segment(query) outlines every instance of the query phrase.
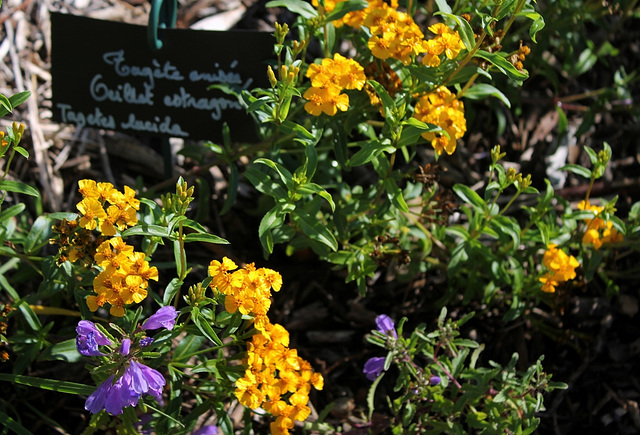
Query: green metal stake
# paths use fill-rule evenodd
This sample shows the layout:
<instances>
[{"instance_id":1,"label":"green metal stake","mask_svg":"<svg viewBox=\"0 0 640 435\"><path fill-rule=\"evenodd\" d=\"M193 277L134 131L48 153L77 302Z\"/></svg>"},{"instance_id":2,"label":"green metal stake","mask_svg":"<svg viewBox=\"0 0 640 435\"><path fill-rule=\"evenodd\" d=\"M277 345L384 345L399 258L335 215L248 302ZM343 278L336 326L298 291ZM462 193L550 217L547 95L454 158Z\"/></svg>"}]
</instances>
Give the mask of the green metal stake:
<instances>
[{"instance_id":1,"label":"green metal stake","mask_svg":"<svg viewBox=\"0 0 640 435\"><path fill-rule=\"evenodd\" d=\"M151 9L149 17L149 22L147 32L148 41L152 50L157 51L161 50L163 46L163 42L159 39L158 34L159 29L175 27L177 19L177 0L152 0ZM170 143L168 138L159 138L164 162L164 167L165 177L170 178L173 176L173 157ZM156 142L155 137L153 142Z\"/></svg>"}]
</instances>

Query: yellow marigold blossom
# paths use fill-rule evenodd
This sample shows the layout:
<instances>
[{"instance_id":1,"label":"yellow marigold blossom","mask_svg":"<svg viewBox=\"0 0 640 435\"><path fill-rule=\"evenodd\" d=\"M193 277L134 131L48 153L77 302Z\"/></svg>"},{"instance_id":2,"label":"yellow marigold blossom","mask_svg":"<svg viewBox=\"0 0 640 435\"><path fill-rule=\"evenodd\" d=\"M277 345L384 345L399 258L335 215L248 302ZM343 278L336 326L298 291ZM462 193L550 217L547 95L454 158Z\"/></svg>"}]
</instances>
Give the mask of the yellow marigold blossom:
<instances>
[{"instance_id":1,"label":"yellow marigold blossom","mask_svg":"<svg viewBox=\"0 0 640 435\"><path fill-rule=\"evenodd\" d=\"M430 67L436 67L440 65L440 55L444 54L449 59L454 59L459 53L465 47L460 37L458 32L451 29L443 23L438 23L429 27L429 30L437 36L433 38L422 42L422 47L425 54L422 60L423 64Z\"/></svg>"},{"instance_id":2,"label":"yellow marigold blossom","mask_svg":"<svg viewBox=\"0 0 640 435\"><path fill-rule=\"evenodd\" d=\"M253 336L251 342L247 344L247 356L243 362L247 366L244 376L237 381L235 395L242 404L252 409L261 407L273 415L277 419L271 423L271 433L279 433L288 434L293 425L293 420L304 421L310 414L308 403L311 386L317 389L322 389L323 381L321 374L313 372L309 363L297 355L297 350L288 348L285 343L289 343L288 332L280 325L268 324L265 328L269 333L259 333Z\"/></svg>"},{"instance_id":3,"label":"yellow marigold blossom","mask_svg":"<svg viewBox=\"0 0 640 435\"><path fill-rule=\"evenodd\" d=\"M575 269L580 265L575 257L568 255L554 244L549 244L543 258L543 265L550 270L538 280L543 283L542 290L549 293L555 292L556 287L562 283L575 278L576 274Z\"/></svg>"},{"instance_id":4,"label":"yellow marigold blossom","mask_svg":"<svg viewBox=\"0 0 640 435\"><path fill-rule=\"evenodd\" d=\"M124 315L124 306L133 303L139 303L148 296L148 280L158 280L158 272L156 266L150 267L143 253L135 252L132 246L126 244L121 237L114 237L99 245L94 256L95 263L103 270L94 278L93 289L96 294L87 297L86 301L90 311L95 311L106 303L111 304L110 313L115 316L120 317Z\"/></svg>"},{"instance_id":5,"label":"yellow marigold blossom","mask_svg":"<svg viewBox=\"0 0 640 435\"><path fill-rule=\"evenodd\" d=\"M111 183L102 182L98 183L93 180L85 179L78 182L79 190L83 198L76 206L82 215L79 224L82 228L93 230L98 228L103 236L116 236L117 230L121 231L137 223L137 212L140 202L135 197L135 191L125 185L124 193L115 189Z\"/></svg>"},{"instance_id":6,"label":"yellow marigold blossom","mask_svg":"<svg viewBox=\"0 0 640 435\"><path fill-rule=\"evenodd\" d=\"M464 116L464 107L462 102L458 100L446 87L440 87L430 93L421 97L416 104L414 112L414 117L423 122L436 125L443 129L448 134L448 138L440 132L428 132L421 134L425 139L430 141L435 150L437 155L441 155L444 150L448 154L452 154L456 148L456 141L464 135L466 131L466 120Z\"/></svg>"},{"instance_id":7,"label":"yellow marigold blossom","mask_svg":"<svg viewBox=\"0 0 640 435\"><path fill-rule=\"evenodd\" d=\"M104 220L107 216L107 215L101 203L96 199L91 197L87 197L78 203L76 207L83 215L79 221L79 226L86 229L91 230L96 229L99 220Z\"/></svg>"},{"instance_id":8,"label":"yellow marigold blossom","mask_svg":"<svg viewBox=\"0 0 640 435\"><path fill-rule=\"evenodd\" d=\"M591 219L585 219L585 223L587 224L587 228L583 236L582 241L583 245L593 245L594 249L599 250L603 244L607 244L620 242L624 240L624 236L615 229L611 221L606 221L599 217L599 215L604 209L604 207L593 205L588 201L583 200L577 205L578 209L593 212L595 216Z\"/></svg>"},{"instance_id":9,"label":"yellow marigold blossom","mask_svg":"<svg viewBox=\"0 0 640 435\"><path fill-rule=\"evenodd\" d=\"M282 277L278 272L265 268L256 268L252 262L239 270L234 262L225 257L222 261L214 260L209 263L209 273L212 278L211 287L224 296L226 309L230 312L240 311L243 315L254 315L254 327L259 332L252 336L246 347L247 353L243 361L245 368L244 375L236 381L235 395L240 403L252 409L261 407L276 418L271 424L272 433L288 434L295 420L304 421L309 415L308 396L312 386L317 389L322 389L324 384L322 375L313 371L310 363L299 356L296 349L289 348L289 333L283 326L270 323L266 313L270 305L271 290L278 291L282 285ZM109 293L104 292L93 300L92 304L97 305L106 298L101 295L112 296L113 292Z\"/></svg>"},{"instance_id":10,"label":"yellow marigold blossom","mask_svg":"<svg viewBox=\"0 0 640 435\"><path fill-rule=\"evenodd\" d=\"M305 91L303 98L309 101L304 106L306 111L315 117L323 113L333 117L338 111L346 111L349 106L349 98L347 94L341 93L343 89L362 89L366 81L363 67L353 60L336 53L332 59L328 58L323 59L321 64L310 64L306 75L311 81L311 87Z\"/></svg>"}]
</instances>

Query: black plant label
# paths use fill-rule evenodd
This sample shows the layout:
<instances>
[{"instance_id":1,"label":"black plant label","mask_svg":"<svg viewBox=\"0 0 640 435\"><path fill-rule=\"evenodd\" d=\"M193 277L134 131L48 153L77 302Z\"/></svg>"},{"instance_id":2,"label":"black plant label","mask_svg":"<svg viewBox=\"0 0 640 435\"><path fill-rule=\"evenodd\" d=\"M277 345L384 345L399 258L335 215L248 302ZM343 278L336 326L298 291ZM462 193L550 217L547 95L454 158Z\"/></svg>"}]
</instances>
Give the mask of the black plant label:
<instances>
[{"instance_id":1,"label":"black plant label","mask_svg":"<svg viewBox=\"0 0 640 435\"><path fill-rule=\"evenodd\" d=\"M52 50L51 59L53 119L58 122L96 128L120 131L139 135L220 141L224 122L229 124L232 141L251 141L257 138L255 124L239 101L236 93L256 87L267 86L267 64L273 57L273 38L269 33L250 31L208 31L185 29L160 29L158 36L163 44L159 50L152 49L147 37L147 27L52 12Z\"/></svg>"}]
</instances>

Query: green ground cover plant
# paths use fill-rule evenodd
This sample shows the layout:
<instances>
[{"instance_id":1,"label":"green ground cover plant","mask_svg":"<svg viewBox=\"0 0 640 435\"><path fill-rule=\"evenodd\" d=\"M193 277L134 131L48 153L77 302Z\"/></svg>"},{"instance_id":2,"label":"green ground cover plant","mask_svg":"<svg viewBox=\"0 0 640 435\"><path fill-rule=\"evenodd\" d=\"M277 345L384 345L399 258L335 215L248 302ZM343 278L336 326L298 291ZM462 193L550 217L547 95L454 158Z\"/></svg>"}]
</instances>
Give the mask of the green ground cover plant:
<instances>
[{"instance_id":1,"label":"green ground cover plant","mask_svg":"<svg viewBox=\"0 0 640 435\"><path fill-rule=\"evenodd\" d=\"M259 241L261 256L237 262L213 249L205 261L201 250L231 244L202 223L202 206L208 202L206 180L179 178L169 192L84 178L77 182L75 210L43 212L39 190L9 176L16 158L30 158L22 142L26 125L16 122L1 135L0 216L1 360L0 382L15 389L36 389L74 398L74 430L34 406L29 409L47 428L82 433L196 433L343 433L344 424L331 418L339 400L312 402L331 385L332 377L298 352L286 327L270 320L271 305L288 293L282 273L269 265L274 257L307 255L340 278L342 288L325 290L370 299L377 279L386 272L395 283L410 283L418 277L437 278L438 292L421 289L434 315L430 320L402 315L400 310L375 313L375 328L366 337L368 358L354 355L367 394L359 414L360 433L534 433L545 410L545 396L568 387L545 368L545 354L530 356L524 365L516 347L504 363L489 353L490 345L471 334L488 318L501 328L528 326L532 332L572 343L561 326L546 322L551 313L562 311L570 294L585 291L611 301L621 294L617 261L638 253L640 229L640 202L623 204L624 215L618 210L618 197L598 198L592 190L610 168L615 149L605 140L596 147L583 146L584 164L566 163L560 170L588 185L578 202L560 196L552 182L521 171L506 161L507 148L496 144L487 149L481 184L443 181L445 162L455 160L483 109L500 121L507 110L520 108L519 88L533 74L524 66L543 62L535 48L546 25L560 26L563 13L574 2L550 2L548 20L533 0L400 2L272 0L266 6L287 9L296 19L274 26L274 63L264 69L271 86L242 91L218 85L238 99L255 121L260 141L256 144L235 144L228 129L224 141L182 150L203 166L217 164L228 169L228 185L220 215L230 214L240 201L239 185L250 184L256 193L254 238ZM562 69L577 77L615 48L586 41L577 63ZM0 415L7 432L32 433L19 407L2 396ZM84 382L34 373L33 368L42 362L84 369ZM631 98L626 92L636 73L618 70L613 86L585 97ZM0 98L0 115L6 116L31 96L26 92ZM558 105L558 134L567 129L566 106ZM576 135L584 134L595 118L588 115ZM571 50L579 45L560 40L557 49ZM596 14L597 8L588 1L578 10ZM623 17L631 16L634 5L623 5ZM580 42L580 31L567 32Z\"/></svg>"}]
</instances>

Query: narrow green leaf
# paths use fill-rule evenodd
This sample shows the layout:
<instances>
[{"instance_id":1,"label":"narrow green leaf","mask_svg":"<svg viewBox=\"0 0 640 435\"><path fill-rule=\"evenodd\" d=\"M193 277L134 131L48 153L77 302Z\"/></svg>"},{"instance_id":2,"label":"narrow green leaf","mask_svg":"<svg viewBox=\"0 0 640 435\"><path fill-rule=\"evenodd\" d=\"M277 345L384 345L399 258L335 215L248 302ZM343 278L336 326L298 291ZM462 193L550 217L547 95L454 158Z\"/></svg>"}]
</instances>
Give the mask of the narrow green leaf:
<instances>
[{"instance_id":1,"label":"narrow green leaf","mask_svg":"<svg viewBox=\"0 0 640 435\"><path fill-rule=\"evenodd\" d=\"M122 233L122 237L126 237L135 235L152 236L174 239L170 237L165 227L158 225L143 224L139 224L126 230Z\"/></svg>"},{"instance_id":2,"label":"narrow green leaf","mask_svg":"<svg viewBox=\"0 0 640 435\"><path fill-rule=\"evenodd\" d=\"M311 4L300 0L275 0L268 2L265 6L269 8L274 7L283 7L294 13L299 15L307 19L311 19L317 17L317 11L313 8Z\"/></svg>"},{"instance_id":3,"label":"narrow green leaf","mask_svg":"<svg viewBox=\"0 0 640 435\"><path fill-rule=\"evenodd\" d=\"M178 292L183 284L183 282L176 277L172 279L166 287L164 291L163 298L163 307L171 304L175 296Z\"/></svg>"},{"instance_id":4,"label":"narrow green leaf","mask_svg":"<svg viewBox=\"0 0 640 435\"><path fill-rule=\"evenodd\" d=\"M332 251L336 251L338 248L338 243L334 236L325 224L305 211L298 208L291 214L293 219L300 227L304 234L310 238L319 242L329 247Z\"/></svg>"},{"instance_id":5,"label":"narrow green leaf","mask_svg":"<svg viewBox=\"0 0 640 435\"><path fill-rule=\"evenodd\" d=\"M8 208L0 213L0 223L13 217L21 213L25 210L26 207L24 203L20 203L12 206Z\"/></svg>"},{"instance_id":6,"label":"narrow green leaf","mask_svg":"<svg viewBox=\"0 0 640 435\"><path fill-rule=\"evenodd\" d=\"M476 52L476 56L487 60L495 66L500 71L509 77L515 80L520 81L524 80L528 78L528 72L524 71L520 71L513 66L510 62L499 53L490 53L483 50L479 50Z\"/></svg>"},{"instance_id":7,"label":"narrow green leaf","mask_svg":"<svg viewBox=\"0 0 640 435\"><path fill-rule=\"evenodd\" d=\"M399 187L396 182L393 178L388 178L384 180L384 184L387 194L388 198L395 207L400 210L404 212L408 212L409 208L404 199L402 191Z\"/></svg>"},{"instance_id":8,"label":"narrow green leaf","mask_svg":"<svg viewBox=\"0 0 640 435\"><path fill-rule=\"evenodd\" d=\"M454 192L466 203L471 204L483 210L485 209L486 205L483 199L474 191L470 187L463 184L455 184L453 187Z\"/></svg>"},{"instance_id":9,"label":"narrow green leaf","mask_svg":"<svg viewBox=\"0 0 640 435\"><path fill-rule=\"evenodd\" d=\"M269 159L263 158L258 158L253 162L257 164L262 164L267 166L276 171L280 177L281 180L290 191L293 186L293 177L290 171L280 164Z\"/></svg>"},{"instance_id":10,"label":"narrow green leaf","mask_svg":"<svg viewBox=\"0 0 640 435\"><path fill-rule=\"evenodd\" d=\"M210 325L206 318L204 318L197 308L198 307L194 307L194 312L192 312L192 319L197 327L203 334L209 340L219 346L224 345L213 329Z\"/></svg>"},{"instance_id":11,"label":"narrow green leaf","mask_svg":"<svg viewBox=\"0 0 640 435\"><path fill-rule=\"evenodd\" d=\"M331 196L324 188L319 185L315 183L306 183L297 187L296 192L303 195L311 195L316 194L320 196L326 200L329 204L332 210L335 211L335 204Z\"/></svg>"},{"instance_id":12,"label":"narrow green leaf","mask_svg":"<svg viewBox=\"0 0 640 435\"><path fill-rule=\"evenodd\" d=\"M16 93L9 98L11 105L14 108L21 104L25 101L31 96L31 92L29 91L24 91Z\"/></svg>"},{"instance_id":13,"label":"narrow green leaf","mask_svg":"<svg viewBox=\"0 0 640 435\"><path fill-rule=\"evenodd\" d=\"M26 428L3 412L0 410L0 421L2 421L3 426L19 435L33 435L31 431L27 430ZM0 114L0 116L5 116L3 115ZM0 108L0 113L2 111Z\"/></svg>"},{"instance_id":14,"label":"narrow green leaf","mask_svg":"<svg viewBox=\"0 0 640 435\"><path fill-rule=\"evenodd\" d=\"M193 233L189 233L184 236L184 243L195 242L204 242L216 244L229 244L228 241L218 236L211 234Z\"/></svg>"},{"instance_id":15,"label":"narrow green leaf","mask_svg":"<svg viewBox=\"0 0 640 435\"><path fill-rule=\"evenodd\" d=\"M372 86L382 102L385 115L385 117L392 126L396 122L395 115L396 109L394 100L383 86L374 80L369 80L366 82Z\"/></svg>"},{"instance_id":16,"label":"narrow green leaf","mask_svg":"<svg viewBox=\"0 0 640 435\"><path fill-rule=\"evenodd\" d=\"M23 244L24 252L30 255L35 254L44 246L49 244L49 240L52 232L52 224L51 219L47 216L39 216L33 224Z\"/></svg>"},{"instance_id":17,"label":"narrow green leaf","mask_svg":"<svg viewBox=\"0 0 640 435\"><path fill-rule=\"evenodd\" d=\"M31 196L37 197L41 196L38 190L24 183L16 181L10 180L4 180L0 182L0 190L4 190L24 194Z\"/></svg>"},{"instance_id":18,"label":"narrow green leaf","mask_svg":"<svg viewBox=\"0 0 640 435\"><path fill-rule=\"evenodd\" d=\"M95 389L95 387L83 384L66 381L33 377L29 376L19 375L0 373L0 381L13 382L17 384L29 386L63 393L81 395L90 395Z\"/></svg>"},{"instance_id":19,"label":"narrow green leaf","mask_svg":"<svg viewBox=\"0 0 640 435\"><path fill-rule=\"evenodd\" d=\"M271 232L274 229L279 228L283 224L286 213L280 204L277 204L264 215L259 225L258 234L259 234L259 238L264 249L269 253L273 253L273 236Z\"/></svg>"},{"instance_id":20,"label":"narrow green leaf","mask_svg":"<svg viewBox=\"0 0 640 435\"><path fill-rule=\"evenodd\" d=\"M487 97L492 96L498 99L503 102L506 106L510 108L511 106L509 99L499 90L493 86L489 84L483 83L478 83L470 88L464 93L464 97L473 100L478 100L483 99Z\"/></svg>"},{"instance_id":21,"label":"narrow green leaf","mask_svg":"<svg viewBox=\"0 0 640 435\"><path fill-rule=\"evenodd\" d=\"M591 178L592 174L590 170L579 165L573 164L568 164L564 166L559 169L574 173L581 176L585 178Z\"/></svg>"}]
</instances>

